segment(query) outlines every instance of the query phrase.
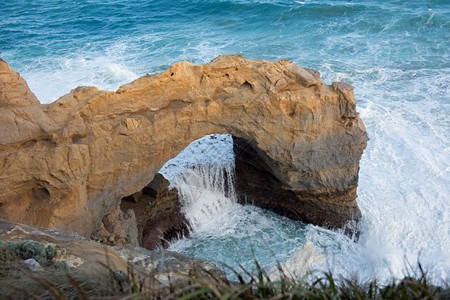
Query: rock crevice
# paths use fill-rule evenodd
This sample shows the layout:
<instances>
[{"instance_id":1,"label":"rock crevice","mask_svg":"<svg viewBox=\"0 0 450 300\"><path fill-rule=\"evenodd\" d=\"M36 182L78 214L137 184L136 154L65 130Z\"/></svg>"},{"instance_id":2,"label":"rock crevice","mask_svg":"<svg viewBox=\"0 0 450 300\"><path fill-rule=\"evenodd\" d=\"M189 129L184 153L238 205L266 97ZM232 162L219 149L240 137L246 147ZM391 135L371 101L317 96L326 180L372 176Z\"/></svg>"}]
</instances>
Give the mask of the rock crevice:
<instances>
[{"instance_id":1,"label":"rock crevice","mask_svg":"<svg viewBox=\"0 0 450 300\"><path fill-rule=\"evenodd\" d=\"M139 245L150 250L160 248L169 248L170 242L188 235L190 230L188 221L182 213L177 188L169 188L170 182L162 175L158 172L152 181L140 191L121 200L120 208L125 211L132 210L136 214Z\"/></svg>"}]
</instances>

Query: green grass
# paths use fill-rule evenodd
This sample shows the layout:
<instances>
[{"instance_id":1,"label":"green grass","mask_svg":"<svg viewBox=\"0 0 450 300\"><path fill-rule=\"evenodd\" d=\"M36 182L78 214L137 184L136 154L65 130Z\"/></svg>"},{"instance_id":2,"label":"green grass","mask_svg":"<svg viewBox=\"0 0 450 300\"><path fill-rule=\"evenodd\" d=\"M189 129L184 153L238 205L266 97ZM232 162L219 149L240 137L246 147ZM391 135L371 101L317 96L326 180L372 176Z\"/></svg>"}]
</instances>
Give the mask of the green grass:
<instances>
[{"instance_id":1,"label":"green grass","mask_svg":"<svg viewBox=\"0 0 450 300\"><path fill-rule=\"evenodd\" d=\"M354 279L335 278L331 273L322 273L318 276L311 273L303 278L294 278L286 276L283 270L279 267L281 279L273 282L263 268L255 260L256 273L252 274L242 268L241 272L234 271L235 275L239 278L239 282L232 282L222 278L205 279L201 277L196 277L191 280L193 284L189 292L183 291L177 295L184 299L448 299L450 295L448 283L444 283L441 288L428 283L427 274L419 264L419 273L414 276L409 276L399 281L393 280L389 285L379 285L376 280L362 283ZM249 279L244 280L242 273L246 274Z\"/></svg>"},{"instance_id":2,"label":"green grass","mask_svg":"<svg viewBox=\"0 0 450 300\"><path fill-rule=\"evenodd\" d=\"M112 270L106 266L101 270L84 273L76 269L64 268L54 268L53 258L57 255L57 248L50 246L45 247L41 244L31 241L0 243L0 299L180 299L184 300L193 299L450 299L449 283L443 282L440 287L429 284L427 272L418 264L418 272L399 280L393 280L388 284L380 285L376 280L361 282L355 279L338 278L329 273L311 273L302 278L294 278L287 276L279 265L280 280L273 281L255 259L255 272L250 272L243 268L231 271L236 275L237 280L233 281L203 269L193 268L188 275L184 275L186 279L184 283L166 286L156 285L154 275L140 276L130 267L127 274L121 271ZM23 259L34 258L42 263L42 268L32 271L22 264Z\"/></svg>"},{"instance_id":3,"label":"green grass","mask_svg":"<svg viewBox=\"0 0 450 300\"><path fill-rule=\"evenodd\" d=\"M67 269L67 267L64 263L53 261L53 259L57 254L58 251L55 245L50 244L46 246L42 244L32 240L24 240L22 241L14 241L4 242L0 241L0 258L3 261L14 261L30 259L31 258L38 262L41 266L45 267L62 268ZM10 259L2 259L2 257L8 258Z\"/></svg>"}]
</instances>

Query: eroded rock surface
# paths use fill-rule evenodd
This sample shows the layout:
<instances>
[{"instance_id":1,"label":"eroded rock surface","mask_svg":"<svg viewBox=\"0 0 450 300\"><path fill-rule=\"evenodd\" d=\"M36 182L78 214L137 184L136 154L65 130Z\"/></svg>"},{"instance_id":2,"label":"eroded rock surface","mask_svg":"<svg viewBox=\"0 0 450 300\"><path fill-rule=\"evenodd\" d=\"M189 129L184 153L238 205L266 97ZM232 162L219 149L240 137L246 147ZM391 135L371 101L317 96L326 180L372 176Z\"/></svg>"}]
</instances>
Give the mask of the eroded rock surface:
<instances>
[{"instance_id":1,"label":"eroded rock surface","mask_svg":"<svg viewBox=\"0 0 450 300\"><path fill-rule=\"evenodd\" d=\"M138 238L138 231L135 213L134 210L130 209L123 211L119 205L103 217L101 227L92 233L91 237L92 239L102 243L122 247L136 247L140 245Z\"/></svg>"},{"instance_id":2,"label":"eroded rock surface","mask_svg":"<svg viewBox=\"0 0 450 300\"><path fill-rule=\"evenodd\" d=\"M137 220L137 226L139 234L139 244L143 247L150 250L160 248L168 248L171 241L178 239L189 234L189 223L185 216L181 213L181 205L178 196L178 192L176 188L169 188L170 183L162 174L157 173L154 178L143 190L123 199L120 206L124 210L131 210L135 212Z\"/></svg>"},{"instance_id":3,"label":"eroded rock surface","mask_svg":"<svg viewBox=\"0 0 450 300\"><path fill-rule=\"evenodd\" d=\"M238 200L241 204L252 204L272 211L295 220L298 220L331 228L346 226L349 220L358 220L360 216L360 212L358 207L356 201L348 201L349 193L332 190L314 193L302 191L298 192L286 188L284 184L270 172L270 168L264 161L264 154L255 149L249 142L241 138L233 137L233 150L235 154L235 189ZM357 232L356 227L349 232L350 235Z\"/></svg>"},{"instance_id":4,"label":"eroded rock surface","mask_svg":"<svg viewBox=\"0 0 450 300\"><path fill-rule=\"evenodd\" d=\"M354 209L356 205L356 190L358 179L359 161L368 139L365 128L356 110L356 103L351 86L343 83L324 84L317 71L302 68L287 60L273 62L248 60L238 56L220 56L207 65L197 65L184 61L173 65L164 73L145 76L112 92L99 90L93 87L79 87L49 105L39 104L21 77L4 62L0 63L0 217L19 222L57 228L89 236L101 226L103 217L117 207L122 198L141 190L153 177L166 161L174 157L192 141L211 133L227 133L245 140L260 153L268 171L279 182L282 189L295 193L298 207L318 207L332 211L338 207ZM316 213L304 210L305 215Z\"/></svg>"}]
</instances>

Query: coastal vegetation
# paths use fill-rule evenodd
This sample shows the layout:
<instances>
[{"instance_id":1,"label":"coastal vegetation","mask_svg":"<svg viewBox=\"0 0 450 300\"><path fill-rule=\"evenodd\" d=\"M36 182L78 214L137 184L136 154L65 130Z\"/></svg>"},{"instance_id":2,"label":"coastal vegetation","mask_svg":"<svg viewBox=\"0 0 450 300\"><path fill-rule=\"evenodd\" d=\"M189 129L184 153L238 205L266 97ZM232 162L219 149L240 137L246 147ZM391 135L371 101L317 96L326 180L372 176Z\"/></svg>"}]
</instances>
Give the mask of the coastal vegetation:
<instances>
[{"instance_id":1,"label":"coastal vegetation","mask_svg":"<svg viewBox=\"0 0 450 300\"><path fill-rule=\"evenodd\" d=\"M339 278L330 273L311 272L300 278L287 274L279 264L278 269L280 276L276 281L262 268L255 258L253 272L242 267L238 270L232 270L237 280L230 280L220 274L193 266L189 274L184 274L184 280L171 281L167 284L157 284L158 273L142 277L129 265L128 274L105 265L100 269L90 272L85 272L69 267L63 263L57 264L53 259L59 250L53 245L44 245L35 241L28 240L17 242L0 242L0 299L181 299L185 300L192 299L448 299L450 292L448 282L443 282L439 287L428 282L429 274L419 263L417 270L400 280L393 280L386 284L381 284L375 279L363 283L355 278ZM29 258L40 262L38 267L23 263Z\"/></svg>"}]
</instances>

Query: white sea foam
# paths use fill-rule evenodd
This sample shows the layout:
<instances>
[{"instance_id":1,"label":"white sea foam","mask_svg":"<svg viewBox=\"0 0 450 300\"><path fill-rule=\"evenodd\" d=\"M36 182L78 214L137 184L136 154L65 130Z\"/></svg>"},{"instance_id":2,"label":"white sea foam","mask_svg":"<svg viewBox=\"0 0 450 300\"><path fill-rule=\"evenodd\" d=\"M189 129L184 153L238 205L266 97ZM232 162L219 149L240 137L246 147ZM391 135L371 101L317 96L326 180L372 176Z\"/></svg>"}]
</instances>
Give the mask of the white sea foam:
<instances>
[{"instance_id":1,"label":"white sea foam","mask_svg":"<svg viewBox=\"0 0 450 300\"><path fill-rule=\"evenodd\" d=\"M228 166L234 164L234 154L232 149L233 143L232 137L230 135L218 134L209 135L194 141L174 158L166 163L159 172L164 175L168 180L172 182L186 170L191 169L196 166L206 165L219 166Z\"/></svg>"},{"instance_id":2,"label":"white sea foam","mask_svg":"<svg viewBox=\"0 0 450 300\"><path fill-rule=\"evenodd\" d=\"M235 203L234 199L225 197L223 191L225 186L217 181L228 167L226 174L231 174L230 163L233 159L231 138L227 136L217 135L196 141L183 151L177 162L168 162L163 170L180 190L185 207L184 212L194 225L194 232L190 238L175 243L171 249L204 258L213 259L208 255L224 246L229 252L234 248L228 244L227 238L233 239L232 244L251 257L251 249L246 245L247 239L242 243L236 240L247 238L253 243L259 243L267 251L261 251L257 257L266 267L273 267L276 259L288 265L295 260L293 256L307 239L327 255L326 263L313 265L318 269L348 276L355 275L364 280L376 277L380 280L389 280L393 277L400 278L411 271L410 265L416 268L416 263L419 259L425 267L434 269L434 280L446 278L450 260L447 248L449 244L449 220L447 199L443 187L430 193L435 181L423 181L424 186L416 186L417 178L406 179L400 175L410 168L414 169L416 164L427 167L428 162L420 162L420 155L424 150L420 150L417 157L402 154L395 139L404 138L409 123L400 117L401 126L388 127L393 118L385 109L372 103L361 111L363 118L371 119L382 113L389 123L377 121L380 131L371 136L372 140L361 162L361 168L369 171L361 173L358 202L363 214L360 224L362 232L359 241L355 242L341 233L310 225L298 230L296 235L299 239L294 242L289 234L272 235L263 232L269 228L281 228L261 213L260 209L251 206L245 207ZM394 136L390 144L384 145L385 140L379 139L378 135L390 129ZM217 164L216 150L210 149L220 148L220 157L228 157L227 163ZM283 250L273 256L269 250L274 248ZM200 160L202 164L195 170L191 170ZM216 257L228 262L224 254ZM199 248L199 242L208 244ZM288 269L295 269L295 262ZM220 246L212 243L225 243ZM415 152L412 144L410 151ZM250 268L251 264L247 262L246 266ZM211 166L205 165L210 160ZM402 144L401 151L406 147Z\"/></svg>"},{"instance_id":3,"label":"white sea foam","mask_svg":"<svg viewBox=\"0 0 450 300\"><path fill-rule=\"evenodd\" d=\"M185 170L182 175L174 179L173 184L177 187L182 205L182 211L185 215L194 231L202 231L218 227L224 222L223 217L227 218L228 213L236 203L236 198L234 190L234 164L226 165L199 165L192 169Z\"/></svg>"},{"instance_id":4,"label":"white sea foam","mask_svg":"<svg viewBox=\"0 0 450 300\"><path fill-rule=\"evenodd\" d=\"M331 265L336 271L343 270L352 260L355 265L365 264L368 268L356 268L353 272L366 273L364 277L377 276L384 278L403 277L408 267L408 262L415 267L418 259L431 270L435 280L442 278L448 279L450 266L450 230L448 197L450 193L448 167L449 163L448 150L448 139L443 131L447 127L436 117L441 114L448 115L448 106L443 105L438 99L443 97L439 82L448 80L448 75L438 74L417 77L409 71L379 69L374 71L376 76L369 79L365 76L355 79L356 97L364 101L360 106L361 116L366 124L371 139L361 161L358 202L363 216L361 221L362 233L360 240L354 248L348 248L344 251L334 251ZM403 82L397 86L395 77ZM405 86L405 79L410 82ZM373 75L371 70L366 74ZM414 99L421 94L420 99Z\"/></svg>"},{"instance_id":5,"label":"white sea foam","mask_svg":"<svg viewBox=\"0 0 450 300\"><path fill-rule=\"evenodd\" d=\"M49 103L54 101L78 86L94 86L104 90L116 90L119 86L132 81L140 75L136 73L134 69L129 67L128 64L122 55L125 50L121 43L112 45L103 52L95 50L91 50L92 46L88 43L85 50L75 53L68 57L52 57L42 58L37 65L27 66L21 73L27 82L30 88L42 103Z\"/></svg>"}]
</instances>

